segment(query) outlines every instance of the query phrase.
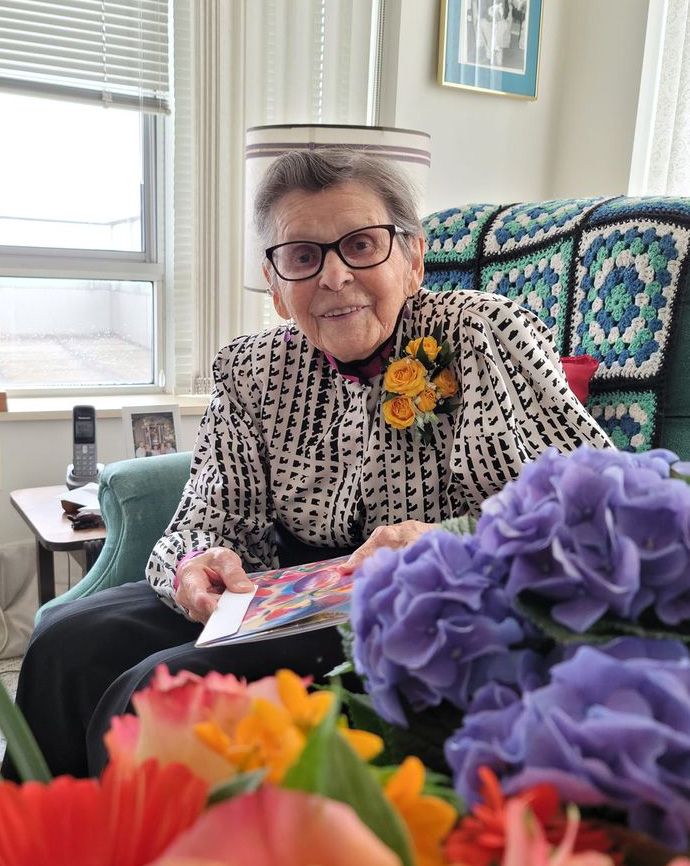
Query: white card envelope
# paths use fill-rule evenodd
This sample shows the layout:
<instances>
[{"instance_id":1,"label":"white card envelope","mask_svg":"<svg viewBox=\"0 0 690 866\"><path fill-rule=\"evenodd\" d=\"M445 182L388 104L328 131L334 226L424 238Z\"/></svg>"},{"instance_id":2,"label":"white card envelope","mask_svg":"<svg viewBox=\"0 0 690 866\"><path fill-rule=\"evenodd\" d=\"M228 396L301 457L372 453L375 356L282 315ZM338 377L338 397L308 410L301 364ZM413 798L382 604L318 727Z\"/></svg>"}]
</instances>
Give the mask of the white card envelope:
<instances>
[{"instance_id":1,"label":"white card envelope","mask_svg":"<svg viewBox=\"0 0 690 866\"><path fill-rule=\"evenodd\" d=\"M257 591L256 584L251 591L240 593L229 592L227 589L220 598L217 608L212 614L196 642L195 646L200 647L217 640L234 634L239 630L250 603Z\"/></svg>"}]
</instances>

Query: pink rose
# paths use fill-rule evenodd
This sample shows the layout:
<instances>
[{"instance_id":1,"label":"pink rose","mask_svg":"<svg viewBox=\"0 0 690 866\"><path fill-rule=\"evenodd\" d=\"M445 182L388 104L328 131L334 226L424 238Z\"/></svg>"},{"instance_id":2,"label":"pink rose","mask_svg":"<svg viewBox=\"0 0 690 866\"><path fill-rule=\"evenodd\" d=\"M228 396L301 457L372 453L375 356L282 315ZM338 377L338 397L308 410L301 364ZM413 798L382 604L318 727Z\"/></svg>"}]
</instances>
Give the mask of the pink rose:
<instances>
[{"instance_id":1,"label":"pink rose","mask_svg":"<svg viewBox=\"0 0 690 866\"><path fill-rule=\"evenodd\" d=\"M349 806L314 795L264 786L259 791L223 802L207 811L188 832L178 838L152 866L215 866L219 864L262 866L344 866L400 866L400 859L364 825Z\"/></svg>"},{"instance_id":2,"label":"pink rose","mask_svg":"<svg viewBox=\"0 0 690 866\"><path fill-rule=\"evenodd\" d=\"M255 697L265 697L278 693L272 676L249 686L232 675L223 675L213 672L203 677L184 671L172 677L164 665L159 665L150 684L134 696L133 703L138 716L126 715L114 718L105 740L111 760L126 764L137 765L149 758L156 758L163 764L176 761L184 764L212 785L229 778L232 770L225 759L205 745L194 732L194 725L214 718L223 729L230 729L247 714Z\"/></svg>"}]
</instances>

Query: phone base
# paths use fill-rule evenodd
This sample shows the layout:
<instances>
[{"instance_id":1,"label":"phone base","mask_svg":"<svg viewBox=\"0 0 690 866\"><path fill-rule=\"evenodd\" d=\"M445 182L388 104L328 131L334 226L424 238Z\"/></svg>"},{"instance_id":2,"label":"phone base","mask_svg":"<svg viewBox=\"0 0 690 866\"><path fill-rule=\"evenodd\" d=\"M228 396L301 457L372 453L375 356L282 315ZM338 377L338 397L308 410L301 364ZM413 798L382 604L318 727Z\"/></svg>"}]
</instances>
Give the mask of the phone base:
<instances>
[{"instance_id":1,"label":"phone base","mask_svg":"<svg viewBox=\"0 0 690 866\"><path fill-rule=\"evenodd\" d=\"M75 489L85 485L91 482L99 482L101 474L104 468L104 464L100 463L97 463L97 474L92 476L73 476L73 464L69 464L67 468L66 481L66 485L68 489Z\"/></svg>"}]
</instances>

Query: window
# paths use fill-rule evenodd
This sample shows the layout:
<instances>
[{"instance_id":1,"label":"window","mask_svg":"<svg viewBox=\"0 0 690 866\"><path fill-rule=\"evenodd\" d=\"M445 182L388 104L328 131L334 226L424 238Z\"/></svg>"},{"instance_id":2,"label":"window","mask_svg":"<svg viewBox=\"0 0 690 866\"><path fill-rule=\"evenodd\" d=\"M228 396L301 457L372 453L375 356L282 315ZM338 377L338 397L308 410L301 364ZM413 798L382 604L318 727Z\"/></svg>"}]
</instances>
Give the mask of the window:
<instances>
[{"instance_id":1,"label":"window","mask_svg":"<svg viewBox=\"0 0 690 866\"><path fill-rule=\"evenodd\" d=\"M0 113L6 133L0 140L0 389L17 392L37 389L155 387L159 376L157 323L161 306L163 272L156 235L156 141L160 119L136 111L0 92Z\"/></svg>"},{"instance_id":2,"label":"window","mask_svg":"<svg viewBox=\"0 0 690 866\"><path fill-rule=\"evenodd\" d=\"M161 385L162 249L157 191L163 187L157 157L162 152L163 115L169 111L169 62L170 0L0 0L0 112L3 134L0 138L0 388L17 395L26 390L101 388L153 389Z\"/></svg>"}]
</instances>

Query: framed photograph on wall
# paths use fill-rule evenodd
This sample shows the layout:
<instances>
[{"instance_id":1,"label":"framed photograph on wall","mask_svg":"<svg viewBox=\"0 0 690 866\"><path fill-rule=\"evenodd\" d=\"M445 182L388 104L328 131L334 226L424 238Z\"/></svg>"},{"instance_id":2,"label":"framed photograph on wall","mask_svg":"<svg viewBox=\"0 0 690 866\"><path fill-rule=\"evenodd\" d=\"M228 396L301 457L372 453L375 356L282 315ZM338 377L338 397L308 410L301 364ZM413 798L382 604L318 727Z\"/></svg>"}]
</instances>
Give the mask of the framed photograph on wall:
<instances>
[{"instance_id":1,"label":"framed photograph on wall","mask_svg":"<svg viewBox=\"0 0 690 866\"><path fill-rule=\"evenodd\" d=\"M439 51L439 83L444 85L530 99L537 97L538 65L543 0L442 0Z\"/></svg>"},{"instance_id":2,"label":"framed photograph on wall","mask_svg":"<svg viewBox=\"0 0 690 866\"><path fill-rule=\"evenodd\" d=\"M123 407L122 414L127 457L146 457L174 453L180 450L181 435L179 405L164 405L162 406L151 406Z\"/></svg>"}]
</instances>

